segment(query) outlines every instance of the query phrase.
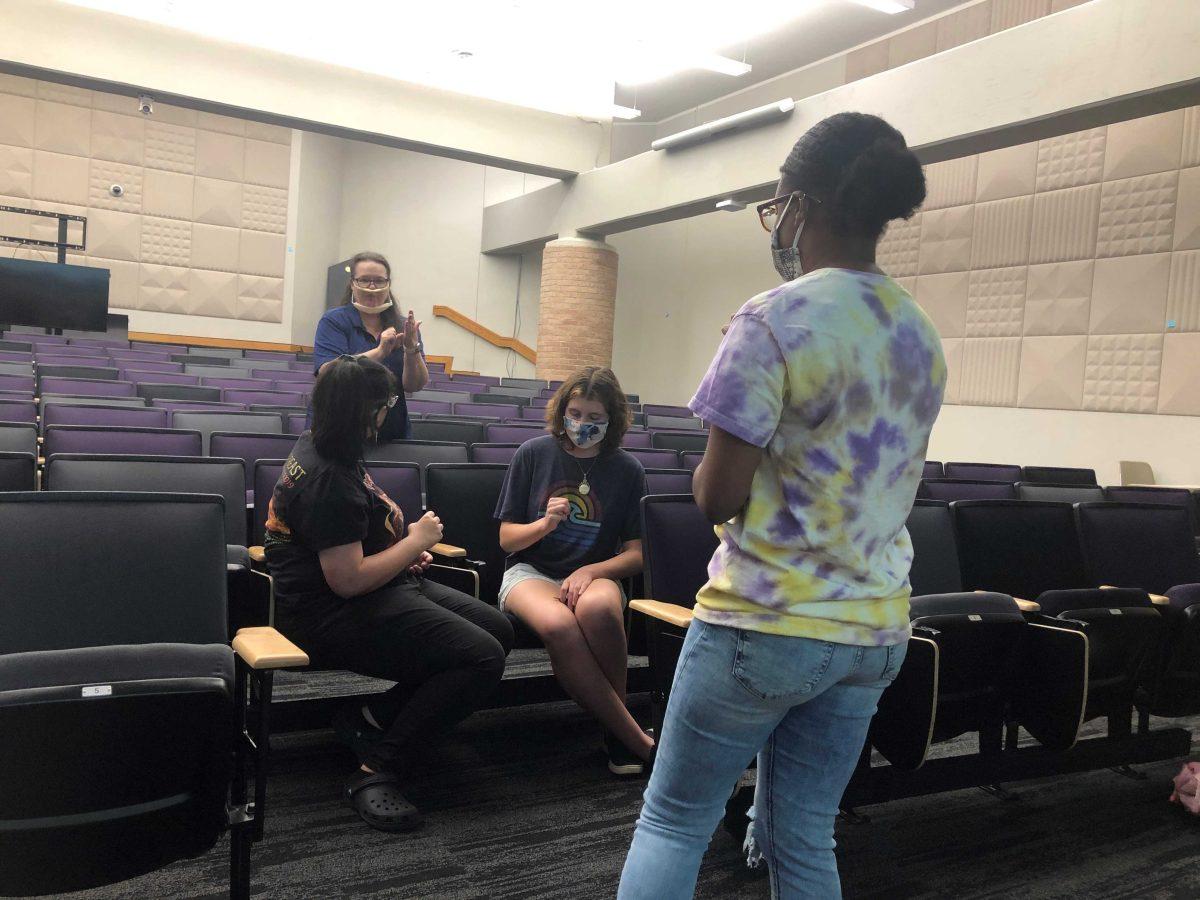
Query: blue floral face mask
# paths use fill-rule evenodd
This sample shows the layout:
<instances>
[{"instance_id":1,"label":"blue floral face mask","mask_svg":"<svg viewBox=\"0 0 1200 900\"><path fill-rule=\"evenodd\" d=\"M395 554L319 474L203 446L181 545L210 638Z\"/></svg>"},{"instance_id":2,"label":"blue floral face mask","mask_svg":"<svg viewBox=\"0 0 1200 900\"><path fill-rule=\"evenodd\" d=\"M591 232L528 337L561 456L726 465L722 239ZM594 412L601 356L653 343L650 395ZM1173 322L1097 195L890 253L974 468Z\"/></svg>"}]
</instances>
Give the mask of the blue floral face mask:
<instances>
[{"instance_id":1,"label":"blue floral face mask","mask_svg":"<svg viewBox=\"0 0 1200 900\"><path fill-rule=\"evenodd\" d=\"M568 436L576 446L582 449L590 448L604 439L609 423L605 422L596 423L579 421L566 417L564 421L564 427Z\"/></svg>"}]
</instances>

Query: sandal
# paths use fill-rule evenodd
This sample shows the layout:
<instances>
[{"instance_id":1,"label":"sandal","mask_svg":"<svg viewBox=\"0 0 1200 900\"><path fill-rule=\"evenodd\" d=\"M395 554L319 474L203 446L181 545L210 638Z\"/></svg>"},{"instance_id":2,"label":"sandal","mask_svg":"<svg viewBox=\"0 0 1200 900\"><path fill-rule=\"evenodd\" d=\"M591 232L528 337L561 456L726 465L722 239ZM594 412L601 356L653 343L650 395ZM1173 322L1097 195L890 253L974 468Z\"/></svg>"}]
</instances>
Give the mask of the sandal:
<instances>
[{"instance_id":1,"label":"sandal","mask_svg":"<svg viewBox=\"0 0 1200 900\"><path fill-rule=\"evenodd\" d=\"M348 784L345 791L345 801L367 824L376 829L387 832L401 832L412 831L422 826L423 819L419 810L404 798L399 789L396 777L387 773L361 774Z\"/></svg>"}]
</instances>

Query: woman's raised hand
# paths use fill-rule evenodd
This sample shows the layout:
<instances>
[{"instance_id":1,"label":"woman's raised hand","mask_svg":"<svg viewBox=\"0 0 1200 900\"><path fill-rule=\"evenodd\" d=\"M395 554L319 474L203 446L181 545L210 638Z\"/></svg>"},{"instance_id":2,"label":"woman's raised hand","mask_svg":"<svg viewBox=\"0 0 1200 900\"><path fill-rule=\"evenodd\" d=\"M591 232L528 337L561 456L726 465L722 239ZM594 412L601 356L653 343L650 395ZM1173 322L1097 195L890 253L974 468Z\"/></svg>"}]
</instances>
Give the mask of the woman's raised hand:
<instances>
[{"instance_id":1,"label":"woman's raised hand","mask_svg":"<svg viewBox=\"0 0 1200 900\"><path fill-rule=\"evenodd\" d=\"M403 332L401 332L402 341L402 345L406 352L415 352L419 346L419 330L422 323L416 321L414 311L410 309L405 323Z\"/></svg>"}]
</instances>

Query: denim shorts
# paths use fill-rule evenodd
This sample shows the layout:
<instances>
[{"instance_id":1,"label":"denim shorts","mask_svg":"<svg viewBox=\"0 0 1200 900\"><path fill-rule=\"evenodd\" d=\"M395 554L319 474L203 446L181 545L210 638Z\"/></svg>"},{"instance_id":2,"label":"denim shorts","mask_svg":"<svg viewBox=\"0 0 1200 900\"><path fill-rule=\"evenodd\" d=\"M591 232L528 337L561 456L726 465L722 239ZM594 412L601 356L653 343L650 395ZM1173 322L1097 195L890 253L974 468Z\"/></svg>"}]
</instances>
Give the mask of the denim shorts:
<instances>
[{"instance_id":1,"label":"denim shorts","mask_svg":"<svg viewBox=\"0 0 1200 900\"><path fill-rule=\"evenodd\" d=\"M504 611L507 595L511 589L522 582L530 579L543 581L560 588L564 579L557 579L543 573L528 563L516 563L507 569L504 574L498 596L498 605L500 610ZM618 581L617 586L621 593L622 606L626 605L628 601L624 588Z\"/></svg>"}]
</instances>

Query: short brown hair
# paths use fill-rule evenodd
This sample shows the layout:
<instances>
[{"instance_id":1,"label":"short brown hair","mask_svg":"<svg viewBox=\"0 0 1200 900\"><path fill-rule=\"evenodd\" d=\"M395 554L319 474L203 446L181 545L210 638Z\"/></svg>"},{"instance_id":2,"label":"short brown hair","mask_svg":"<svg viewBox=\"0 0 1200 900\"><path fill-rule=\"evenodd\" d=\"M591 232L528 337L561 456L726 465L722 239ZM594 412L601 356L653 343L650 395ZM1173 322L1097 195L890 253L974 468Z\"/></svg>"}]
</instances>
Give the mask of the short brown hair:
<instances>
[{"instance_id":1,"label":"short brown hair","mask_svg":"<svg viewBox=\"0 0 1200 900\"><path fill-rule=\"evenodd\" d=\"M610 368L589 366L582 368L566 379L547 406L546 417L549 431L560 440L565 437L564 419L568 403L573 398L598 401L603 404L609 417L609 424L601 446L601 452L605 453L619 448L628 429L631 418L627 399L614 372Z\"/></svg>"}]
</instances>

